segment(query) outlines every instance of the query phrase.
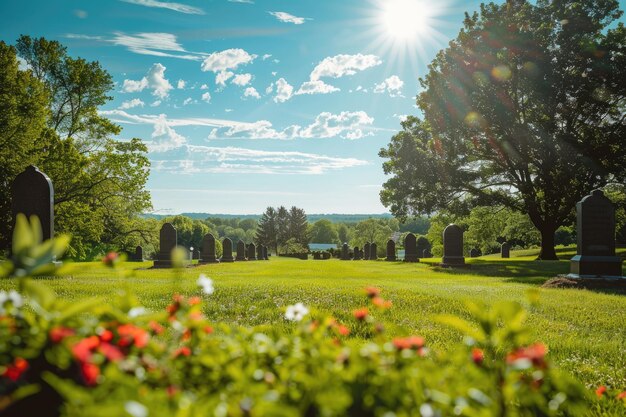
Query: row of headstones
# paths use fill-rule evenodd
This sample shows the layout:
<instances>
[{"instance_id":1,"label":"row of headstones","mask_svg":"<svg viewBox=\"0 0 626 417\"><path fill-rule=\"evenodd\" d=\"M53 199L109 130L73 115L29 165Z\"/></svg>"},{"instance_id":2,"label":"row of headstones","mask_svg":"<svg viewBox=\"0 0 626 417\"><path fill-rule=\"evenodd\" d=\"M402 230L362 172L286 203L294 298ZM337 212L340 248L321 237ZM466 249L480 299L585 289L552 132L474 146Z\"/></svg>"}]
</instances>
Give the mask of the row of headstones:
<instances>
[{"instance_id":1,"label":"row of headstones","mask_svg":"<svg viewBox=\"0 0 626 417\"><path fill-rule=\"evenodd\" d=\"M570 260L571 277L622 277L622 259L616 255L615 228L615 208L612 203L601 190L595 190L576 204L577 214L577 255ZM18 213L22 213L29 217L34 215L40 219L43 240L54 238L54 193L52 180L34 166L29 166L13 180L11 193L13 225ZM443 233L443 253L442 264L446 266L464 265L463 248L463 231L458 225L448 225ZM413 244L405 239L405 261L417 261L417 247L413 234ZM163 228L161 234L161 250L159 254L159 260L169 259L171 251L176 245L175 229L173 246L170 241L163 245ZM354 259L360 259L356 253L364 259L376 258L375 244L366 244L362 251L355 251ZM232 262L232 240L225 238L223 244L225 256L221 257L223 262ZM238 243L237 258L245 259L245 246L241 251ZM508 254L510 248L502 246L502 254ZM267 247L260 251L267 260ZM248 254L255 254L248 246ZM204 244L205 252L210 245ZM216 247L213 243L213 254ZM205 259L211 259L210 255Z\"/></svg>"},{"instance_id":2,"label":"row of headstones","mask_svg":"<svg viewBox=\"0 0 626 417\"><path fill-rule=\"evenodd\" d=\"M340 257L341 260L377 260L377 244L374 242L366 242L362 250L358 247L354 247L352 253L350 252L348 244L344 243L342 246Z\"/></svg>"},{"instance_id":3,"label":"row of headstones","mask_svg":"<svg viewBox=\"0 0 626 417\"><path fill-rule=\"evenodd\" d=\"M216 253L215 237L211 233L204 235L202 251L199 255L199 264L203 264L224 262L264 260L269 260L267 246L251 243L247 245L242 241L237 242L236 257L233 257L233 248L232 241L228 238L224 238L222 242L223 256L218 260ZM159 268L172 267L171 255L172 251L177 245L177 231L171 223L166 223L161 227L160 234L160 249L153 266Z\"/></svg>"}]
</instances>

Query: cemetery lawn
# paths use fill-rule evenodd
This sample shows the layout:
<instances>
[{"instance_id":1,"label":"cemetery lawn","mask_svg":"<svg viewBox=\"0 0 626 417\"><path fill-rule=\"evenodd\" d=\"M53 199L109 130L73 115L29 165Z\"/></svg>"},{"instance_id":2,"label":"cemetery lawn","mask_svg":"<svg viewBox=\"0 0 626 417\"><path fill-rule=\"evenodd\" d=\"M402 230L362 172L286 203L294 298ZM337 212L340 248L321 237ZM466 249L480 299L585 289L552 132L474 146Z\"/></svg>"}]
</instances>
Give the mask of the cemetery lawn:
<instances>
[{"instance_id":1,"label":"cemetery lawn","mask_svg":"<svg viewBox=\"0 0 626 417\"><path fill-rule=\"evenodd\" d=\"M626 294L584 290L539 288L544 281L569 270L569 260L575 250L562 249L559 253L564 259L560 261L534 261L535 252L513 252L510 259L489 256L466 260L472 267L464 269L445 270L428 266L439 259L429 259L417 264L378 261L302 260L272 257L270 261L241 262L207 265L187 268L178 275L167 269L148 269L152 263L127 263L125 267L134 269L134 276L125 278L99 263L80 263L66 266L61 276L43 280L53 288L61 298L71 301L99 296L106 303L124 288L130 288L149 311L163 310L170 302L173 293L200 295L196 280L201 272L214 279L215 293L209 297L204 310L210 320L238 323L244 325L272 325L289 330L295 325L283 319L284 307L301 301L315 313L329 313L348 324L353 323L352 311L367 304L363 287L376 286L382 289L382 296L393 301L393 307L386 312L372 311L373 316L384 323L389 336L418 334L426 338L427 344L434 350L448 349L462 339L459 333L436 322L437 314L453 314L468 317L463 300L479 301L489 304L503 300L516 301L528 306L532 340L544 342L549 348L549 357L561 368L574 375L590 388L605 385L623 390L626 386ZM529 305L527 294L534 289L540 294L538 305ZM2 280L0 289L15 288L15 281Z\"/></svg>"}]
</instances>

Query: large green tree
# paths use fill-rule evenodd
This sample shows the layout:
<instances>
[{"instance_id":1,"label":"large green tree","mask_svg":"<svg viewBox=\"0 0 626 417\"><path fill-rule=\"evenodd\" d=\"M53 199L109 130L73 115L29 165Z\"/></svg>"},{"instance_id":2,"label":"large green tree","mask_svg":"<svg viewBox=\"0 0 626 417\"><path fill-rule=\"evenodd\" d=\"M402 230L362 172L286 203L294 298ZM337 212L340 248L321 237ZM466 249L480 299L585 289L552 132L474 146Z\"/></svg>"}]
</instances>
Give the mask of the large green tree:
<instances>
[{"instance_id":1,"label":"large green tree","mask_svg":"<svg viewBox=\"0 0 626 417\"><path fill-rule=\"evenodd\" d=\"M534 4L524 0L510 0L503 4L481 5L480 13L466 16L463 29L445 50L440 51L421 82L423 89L416 100L424 118L409 117L402 125L403 130L393 137L388 147L380 150L384 172L391 176L381 192L381 200L397 216L428 213L450 207L454 201L464 200L473 205L499 205L527 214L542 236L540 259L555 259L554 232L570 216L576 203L593 189L614 182L624 182L626 175L626 122L626 31L623 24L615 22L622 14L616 0L539 0Z\"/></svg>"},{"instance_id":2,"label":"large green tree","mask_svg":"<svg viewBox=\"0 0 626 417\"><path fill-rule=\"evenodd\" d=\"M310 228L309 233L311 237L311 243L335 243L339 242L339 237L337 231L335 227L331 221L327 219L320 219L314 223Z\"/></svg>"}]
</instances>

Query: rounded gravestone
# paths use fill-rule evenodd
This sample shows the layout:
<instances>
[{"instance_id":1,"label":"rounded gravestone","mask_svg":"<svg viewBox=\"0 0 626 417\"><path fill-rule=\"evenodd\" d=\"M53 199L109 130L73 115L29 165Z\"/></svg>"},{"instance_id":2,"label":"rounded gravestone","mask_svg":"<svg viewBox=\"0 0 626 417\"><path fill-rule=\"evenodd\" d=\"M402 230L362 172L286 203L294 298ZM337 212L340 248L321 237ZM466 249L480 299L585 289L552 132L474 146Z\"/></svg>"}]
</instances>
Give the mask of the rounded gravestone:
<instances>
[{"instance_id":1,"label":"rounded gravestone","mask_svg":"<svg viewBox=\"0 0 626 417\"><path fill-rule=\"evenodd\" d=\"M432 258L432 254L429 249L424 249L422 253L422 257L425 258Z\"/></svg>"},{"instance_id":2,"label":"rounded gravestone","mask_svg":"<svg viewBox=\"0 0 626 417\"><path fill-rule=\"evenodd\" d=\"M423 257L424 250L429 250L430 248L430 243L426 237L422 236L421 236L417 239L416 243L416 247L417 251L416 252L418 257L421 256Z\"/></svg>"},{"instance_id":3,"label":"rounded gravestone","mask_svg":"<svg viewBox=\"0 0 626 417\"><path fill-rule=\"evenodd\" d=\"M177 246L177 231L171 223L164 223L160 231L160 243L158 255L154 263L155 267L167 268L172 266L172 262L171 258L173 249Z\"/></svg>"},{"instance_id":4,"label":"rounded gravestone","mask_svg":"<svg viewBox=\"0 0 626 417\"><path fill-rule=\"evenodd\" d=\"M501 258L510 258L510 245L508 242L504 242L501 246Z\"/></svg>"},{"instance_id":5,"label":"rounded gravestone","mask_svg":"<svg viewBox=\"0 0 626 417\"><path fill-rule=\"evenodd\" d=\"M203 237L201 257L199 263L203 264L212 263L218 263L219 261L216 255L216 246L214 237L210 232Z\"/></svg>"},{"instance_id":6,"label":"rounded gravestone","mask_svg":"<svg viewBox=\"0 0 626 417\"><path fill-rule=\"evenodd\" d=\"M360 260L362 257L361 251L359 247L354 247L354 256L353 260Z\"/></svg>"},{"instance_id":7,"label":"rounded gravestone","mask_svg":"<svg viewBox=\"0 0 626 417\"><path fill-rule=\"evenodd\" d=\"M396 248L395 241L391 239L390 238L387 242L386 249L386 261L396 261Z\"/></svg>"},{"instance_id":8,"label":"rounded gravestone","mask_svg":"<svg viewBox=\"0 0 626 417\"><path fill-rule=\"evenodd\" d=\"M142 262L144 261L144 257L143 250L142 246L137 246L134 253L132 257L132 260L135 262Z\"/></svg>"},{"instance_id":9,"label":"rounded gravestone","mask_svg":"<svg viewBox=\"0 0 626 417\"><path fill-rule=\"evenodd\" d=\"M414 234L408 233L406 236L404 241L405 253L404 262L419 262L416 242L416 238Z\"/></svg>"},{"instance_id":10,"label":"rounded gravestone","mask_svg":"<svg viewBox=\"0 0 626 417\"><path fill-rule=\"evenodd\" d=\"M344 242L342 246L341 255L341 260L349 260L349 249L348 244Z\"/></svg>"},{"instance_id":11,"label":"rounded gravestone","mask_svg":"<svg viewBox=\"0 0 626 417\"><path fill-rule=\"evenodd\" d=\"M239 261L246 261L246 250L245 243L241 240L239 240L237 244L236 256L236 260Z\"/></svg>"},{"instance_id":12,"label":"rounded gravestone","mask_svg":"<svg viewBox=\"0 0 626 417\"><path fill-rule=\"evenodd\" d=\"M465 259L463 255L463 230L458 225L450 224L443 230L443 251L442 266L457 266L465 264Z\"/></svg>"},{"instance_id":13,"label":"rounded gravestone","mask_svg":"<svg viewBox=\"0 0 626 417\"><path fill-rule=\"evenodd\" d=\"M615 209L612 203L601 190L594 190L591 194L585 197L576 205L577 213L577 255L570 260L570 277L580 278L622 277L622 259L615 254Z\"/></svg>"},{"instance_id":14,"label":"rounded gravestone","mask_svg":"<svg viewBox=\"0 0 626 417\"><path fill-rule=\"evenodd\" d=\"M469 256L472 258L479 257L480 255L480 251L477 249L476 248L472 248L471 250L470 248Z\"/></svg>"},{"instance_id":15,"label":"rounded gravestone","mask_svg":"<svg viewBox=\"0 0 626 417\"><path fill-rule=\"evenodd\" d=\"M369 242L366 242L363 249L363 259L365 260L369 260L370 258L370 246L371 246Z\"/></svg>"},{"instance_id":16,"label":"rounded gravestone","mask_svg":"<svg viewBox=\"0 0 626 417\"><path fill-rule=\"evenodd\" d=\"M263 252L263 246L260 244L259 243L256 247L256 256L258 260L262 260L264 259Z\"/></svg>"},{"instance_id":17,"label":"rounded gravestone","mask_svg":"<svg viewBox=\"0 0 626 417\"><path fill-rule=\"evenodd\" d=\"M231 239L227 238L224 238L222 242L223 252L222 258L219 260L222 262L233 262L235 261L233 257L233 247Z\"/></svg>"},{"instance_id":18,"label":"rounded gravestone","mask_svg":"<svg viewBox=\"0 0 626 417\"><path fill-rule=\"evenodd\" d=\"M268 251L268 247L264 245L263 248L263 260L269 260Z\"/></svg>"},{"instance_id":19,"label":"rounded gravestone","mask_svg":"<svg viewBox=\"0 0 626 417\"><path fill-rule=\"evenodd\" d=\"M44 241L54 237L54 191L52 182L48 176L31 165L26 168L23 172L17 175L12 184L11 191L12 225L15 225L17 214L21 213L28 217L37 216L41 224L42 232L42 237Z\"/></svg>"},{"instance_id":20,"label":"rounded gravestone","mask_svg":"<svg viewBox=\"0 0 626 417\"><path fill-rule=\"evenodd\" d=\"M370 245L370 254L369 259L372 260L376 260L378 259L377 250L377 244L374 242L373 241Z\"/></svg>"},{"instance_id":21,"label":"rounded gravestone","mask_svg":"<svg viewBox=\"0 0 626 417\"><path fill-rule=\"evenodd\" d=\"M250 243L247 247L247 256L248 260L252 261L257 260L256 255L256 248L254 244L255 243Z\"/></svg>"}]
</instances>

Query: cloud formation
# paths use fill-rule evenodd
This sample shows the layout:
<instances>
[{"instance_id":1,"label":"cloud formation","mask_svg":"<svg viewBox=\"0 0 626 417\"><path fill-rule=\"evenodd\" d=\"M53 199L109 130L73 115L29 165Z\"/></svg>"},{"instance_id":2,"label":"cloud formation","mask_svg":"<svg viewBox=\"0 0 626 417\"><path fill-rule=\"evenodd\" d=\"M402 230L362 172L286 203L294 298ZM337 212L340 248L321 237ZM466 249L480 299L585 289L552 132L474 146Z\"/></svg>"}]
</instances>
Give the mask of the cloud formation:
<instances>
[{"instance_id":1,"label":"cloud formation","mask_svg":"<svg viewBox=\"0 0 626 417\"><path fill-rule=\"evenodd\" d=\"M310 75L310 80L318 80L322 77L338 78L347 75L352 75L359 71L361 71L381 64L382 60L375 55L364 55L359 53L355 55L350 55L342 54L331 57L327 57L318 64L313 70Z\"/></svg>"},{"instance_id":2,"label":"cloud formation","mask_svg":"<svg viewBox=\"0 0 626 417\"><path fill-rule=\"evenodd\" d=\"M171 10L182 13L189 14L197 14L201 15L205 14L203 10L199 8L190 6L184 4L172 2L167 2L155 0L120 0L127 3L129 3L149 7L158 8L162 8Z\"/></svg>"},{"instance_id":3,"label":"cloud formation","mask_svg":"<svg viewBox=\"0 0 626 417\"><path fill-rule=\"evenodd\" d=\"M290 14L285 12L267 12L271 15L275 17L280 21L286 23L292 23L298 25L303 24L307 18L299 17Z\"/></svg>"},{"instance_id":4,"label":"cloud formation","mask_svg":"<svg viewBox=\"0 0 626 417\"><path fill-rule=\"evenodd\" d=\"M233 84L240 86L245 86L250 83L251 79L252 79L252 75L248 73L244 74L238 74L233 78L232 83Z\"/></svg>"},{"instance_id":5,"label":"cloud formation","mask_svg":"<svg viewBox=\"0 0 626 417\"><path fill-rule=\"evenodd\" d=\"M140 92L147 88L152 90L153 95L161 99L167 98L169 95L169 91L173 89L173 87L165 77L165 73L166 67L159 63L155 63L148 72L148 74L140 80L137 81L128 79L123 82L122 92Z\"/></svg>"},{"instance_id":6,"label":"cloud formation","mask_svg":"<svg viewBox=\"0 0 626 417\"><path fill-rule=\"evenodd\" d=\"M203 61L201 68L202 71L210 71L216 73L228 70L236 70L240 65L244 65L253 62L257 55L251 54L242 49L236 48L232 48L226 50L209 54Z\"/></svg>"},{"instance_id":7,"label":"cloud formation","mask_svg":"<svg viewBox=\"0 0 626 417\"><path fill-rule=\"evenodd\" d=\"M325 83L321 80L315 80L313 81L309 81L302 84L299 89L295 94L297 95L308 94L326 94L336 92L341 90L333 86Z\"/></svg>"},{"instance_id":8,"label":"cloud formation","mask_svg":"<svg viewBox=\"0 0 626 417\"><path fill-rule=\"evenodd\" d=\"M376 84L373 91L378 94L388 92L391 97L402 96L401 92L404 82L396 75L392 75L379 84Z\"/></svg>"},{"instance_id":9,"label":"cloud formation","mask_svg":"<svg viewBox=\"0 0 626 417\"><path fill-rule=\"evenodd\" d=\"M253 87L249 87L245 89L243 97L251 97L256 99L260 99L261 97L257 90Z\"/></svg>"},{"instance_id":10,"label":"cloud formation","mask_svg":"<svg viewBox=\"0 0 626 417\"><path fill-rule=\"evenodd\" d=\"M186 51L178 42L175 35L168 33L139 33L132 35L119 32L115 32L113 38L109 39L100 38L99 40L112 43L119 46L124 46L130 51L134 53L148 55L177 58L189 60L201 60L203 54L199 54ZM81 35L68 34L67 37L75 38Z\"/></svg>"},{"instance_id":11,"label":"cloud formation","mask_svg":"<svg viewBox=\"0 0 626 417\"><path fill-rule=\"evenodd\" d=\"M122 109L128 109L140 106L141 107L142 107L146 104L141 100L136 98L129 101L125 101L121 104L119 108Z\"/></svg>"},{"instance_id":12,"label":"cloud formation","mask_svg":"<svg viewBox=\"0 0 626 417\"><path fill-rule=\"evenodd\" d=\"M276 95L273 100L277 103L281 103L286 101L290 99L293 93L293 86L288 83L284 78L280 78L276 83L275 88L276 86Z\"/></svg>"}]
</instances>

